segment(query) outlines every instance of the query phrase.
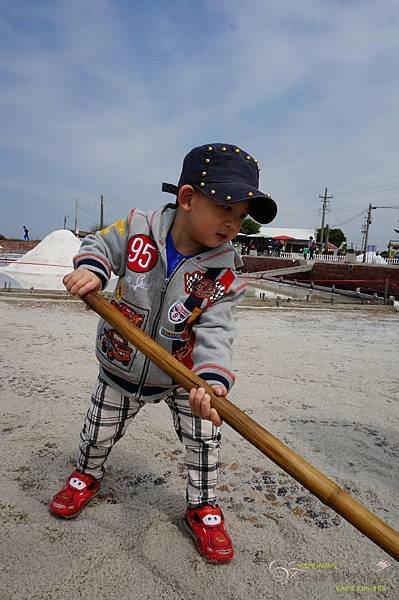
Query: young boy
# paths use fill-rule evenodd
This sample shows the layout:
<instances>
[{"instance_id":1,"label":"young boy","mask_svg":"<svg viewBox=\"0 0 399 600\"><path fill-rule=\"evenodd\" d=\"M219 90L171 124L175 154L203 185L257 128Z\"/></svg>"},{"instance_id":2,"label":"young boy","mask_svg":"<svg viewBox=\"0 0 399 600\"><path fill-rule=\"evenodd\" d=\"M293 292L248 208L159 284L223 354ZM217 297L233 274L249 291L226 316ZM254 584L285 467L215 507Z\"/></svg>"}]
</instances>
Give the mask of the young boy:
<instances>
[{"instance_id":1,"label":"young boy","mask_svg":"<svg viewBox=\"0 0 399 600\"><path fill-rule=\"evenodd\" d=\"M237 277L235 269L243 264L231 241L239 232L243 219L249 214L258 222L269 223L278 212L274 200L258 190L259 169L253 157L238 147L226 144L211 144L195 148L185 157L178 187L164 183L161 189L178 195L176 204L148 212L132 209L126 218L84 239L74 262L75 270L64 278L64 284L71 294L79 296L105 287L113 271L119 278L111 303L129 319L212 386L218 396L226 394L234 382L231 366L233 336L232 310L244 294L245 286ZM100 370L81 434L77 467L49 505L51 514L65 518L75 517L98 492L106 460L113 446L124 434L128 425L145 403L157 403L163 398L171 410L177 435L186 447L186 462L188 470L187 507L184 523L202 555L215 562L224 563L233 559L234 549L225 526L222 512L216 502L221 420L215 409L210 408L210 398L203 388L192 389L189 395L104 321L100 320L97 332L96 354L100 364Z\"/></svg>"}]
</instances>

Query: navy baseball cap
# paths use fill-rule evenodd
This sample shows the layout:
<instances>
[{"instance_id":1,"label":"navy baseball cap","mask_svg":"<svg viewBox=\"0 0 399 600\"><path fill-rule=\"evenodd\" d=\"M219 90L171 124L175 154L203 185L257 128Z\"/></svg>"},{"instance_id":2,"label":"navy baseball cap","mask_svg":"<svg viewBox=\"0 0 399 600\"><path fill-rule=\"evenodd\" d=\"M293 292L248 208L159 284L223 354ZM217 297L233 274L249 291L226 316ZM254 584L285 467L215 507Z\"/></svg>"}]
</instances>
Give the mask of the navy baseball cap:
<instances>
[{"instance_id":1,"label":"navy baseball cap","mask_svg":"<svg viewBox=\"0 0 399 600\"><path fill-rule=\"evenodd\" d=\"M237 146L229 144L214 143L195 147L184 158L182 170L178 185L163 183L162 190L177 195L179 188L185 184L189 184L215 201L234 203L250 199L249 214L255 221L264 224L271 222L277 214L277 205L270 195L262 192L258 189L259 181L259 169L257 161L245 151Z\"/></svg>"}]
</instances>

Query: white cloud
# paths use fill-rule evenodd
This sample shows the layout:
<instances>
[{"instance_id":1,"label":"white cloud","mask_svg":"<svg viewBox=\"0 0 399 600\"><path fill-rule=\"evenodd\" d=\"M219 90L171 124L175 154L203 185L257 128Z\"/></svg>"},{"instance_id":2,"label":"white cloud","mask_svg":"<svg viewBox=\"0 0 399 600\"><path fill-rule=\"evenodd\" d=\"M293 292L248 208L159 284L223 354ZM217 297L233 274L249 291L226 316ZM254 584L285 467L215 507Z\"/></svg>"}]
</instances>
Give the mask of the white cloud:
<instances>
[{"instance_id":1,"label":"white cloud","mask_svg":"<svg viewBox=\"0 0 399 600\"><path fill-rule=\"evenodd\" d=\"M263 188L275 194L281 205L277 226L316 226L320 207L318 193L351 186L360 187L371 180L392 179L397 169L398 105L399 7L396 2L385 0L384 7L372 1L290 1L285 2L220 0L190 7L186 2L134 5L134 14L117 2L88 0L81 2L11 3L0 25L2 47L0 109L3 137L1 204L13 195L18 212L9 209L0 226L1 233L19 234L21 217L42 236L60 223L63 215L73 210L75 196L88 205L103 192L115 217L130 205L155 206L168 200L159 193L161 180L176 181L184 153L195 144L221 140L240 144L261 160ZM397 213L377 210L371 233L380 245L390 238ZM331 203L345 208L328 216L340 223L347 218L352 204L354 216L363 201L365 209L371 197L347 196ZM342 227L355 239L360 236L360 220ZM399 182L392 195L399 199Z\"/></svg>"}]
</instances>

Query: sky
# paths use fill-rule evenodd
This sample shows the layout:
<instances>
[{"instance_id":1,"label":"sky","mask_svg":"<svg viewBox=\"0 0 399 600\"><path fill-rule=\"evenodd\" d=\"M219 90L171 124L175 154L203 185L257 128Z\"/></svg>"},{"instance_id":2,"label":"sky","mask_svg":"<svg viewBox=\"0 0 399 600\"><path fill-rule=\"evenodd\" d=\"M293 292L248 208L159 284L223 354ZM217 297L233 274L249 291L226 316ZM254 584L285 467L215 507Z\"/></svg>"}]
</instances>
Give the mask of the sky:
<instances>
[{"instance_id":1,"label":"sky","mask_svg":"<svg viewBox=\"0 0 399 600\"><path fill-rule=\"evenodd\" d=\"M74 228L77 199L80 230L99 222L100 197L103 193L106 224L125 216L130 207L157 208L174 198L161 192L161 182L177 183L184 155L194 146L218 142L238 145L260 161L260 189L274 197L280 209L272 227L313 228L321 225L321 198L326 187L331 197L325 223L341 228L355 247L360 247L364 220L369 204L380 207L372 211L369 242L384 251L389 240L399 238L394 229L399 227L399 4L398 0L89 0L0 0L0 233L9 237L23 237L22 225L28 226L31 238L41 238L64 225Z\"/></svg>"}]
</instances>

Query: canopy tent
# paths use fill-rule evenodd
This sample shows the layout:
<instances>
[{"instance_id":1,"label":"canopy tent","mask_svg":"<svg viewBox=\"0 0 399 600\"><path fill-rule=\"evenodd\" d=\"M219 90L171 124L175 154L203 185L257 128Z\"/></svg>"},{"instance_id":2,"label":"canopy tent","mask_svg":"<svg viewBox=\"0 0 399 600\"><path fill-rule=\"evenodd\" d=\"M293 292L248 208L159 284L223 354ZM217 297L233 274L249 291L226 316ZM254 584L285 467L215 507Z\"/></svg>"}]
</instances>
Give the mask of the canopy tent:
<instances>
[{"instance_id":1,"label":"canopy tent","mask_svg":"<svg viewBox=\"0 0 399 600\"><path fill-rule=\"evenodd\" d=\"M327 251L333 251L337 250L337 252L339 248L337 246L330 242L328 242L326 246Z\"/></svg>"}]
</instances>

